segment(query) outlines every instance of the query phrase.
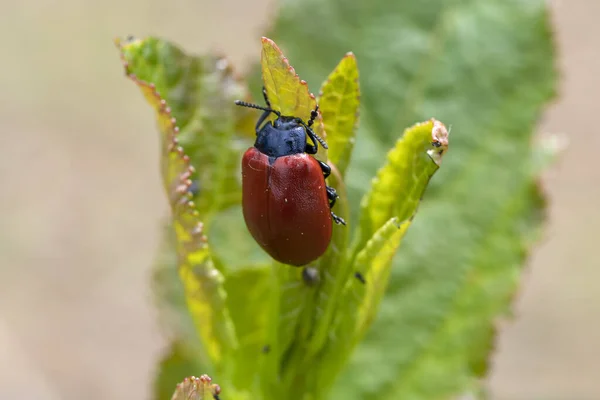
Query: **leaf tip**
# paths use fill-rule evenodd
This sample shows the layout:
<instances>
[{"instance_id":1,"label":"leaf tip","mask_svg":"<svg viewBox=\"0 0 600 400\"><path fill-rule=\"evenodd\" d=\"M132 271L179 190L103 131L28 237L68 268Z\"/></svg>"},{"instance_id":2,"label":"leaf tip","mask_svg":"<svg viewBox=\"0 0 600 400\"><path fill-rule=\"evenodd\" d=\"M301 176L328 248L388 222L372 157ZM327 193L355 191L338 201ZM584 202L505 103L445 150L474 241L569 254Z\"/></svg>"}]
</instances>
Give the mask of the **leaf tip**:
<instances>
[{"instance_id":1,"label":"leaf tip","mask_svg":"<svg viewBox=\"0 0 600 400\"><path fill-rule=\"evenodd\" d=\"M262 37L261 39L262 47L263 57L268 55L264 53L274 53L281 57L285 59L285 58L282 52L275 42L271 39L266 37Z\"/></svg>"},{"instance_id":2,"label":"leaf tip","mask_svg":"<svg viewBox=\"0 0 600 400\"><path fill-rule=\"evenodd\" d=\"M125 48L131 45L138 44L142 42L142 39L136 37L136 36L132 35L128 35L124 37L114 37L113 42L118 49L122 52L126 49Z\"/></svg>"},{"instance_id":3,"label":"leaf tip","mask_svg":"<svg viewBox=\"0 0 600 400\"><path fill-rule=\"evenodd\" d=\"M354 76L356 84L358 85L358 66L357 59L354 53L352 52L347 52L342 59L341 63L340 61L340 66L344 65L344 68L348 71L347 73Z\"/></svg>"},{"instance_id":4,"label":"leaf tip","mask_svg":"<svg viewBox=\"0 0 600 400\"><path fill-rule=\"evenodd\" d=\"M212 379L207 375L205 374L199 377L192 376L190 377L186 377L183 381L177 385L171 400L196 400L207 399L206 395L210 395L214 399L218 399L221 392L221 388L218 384L212 383Z\"/></svg>"},{"instance_id":5,"label":"leaf tip","mask_svg":"<svg viewBox=\"0 0 600 400\"><path fill-rule=\"evenodd\" d=\"M443 155L447 152L448 148L449 140L448 141L449 134L448 130L443 123L433 118L429 121L432 123L431 137L432 143L433 148L429 149L427 152L434 162L438 165L440 165L442 160Z\"/></svg>"}]
</instances>

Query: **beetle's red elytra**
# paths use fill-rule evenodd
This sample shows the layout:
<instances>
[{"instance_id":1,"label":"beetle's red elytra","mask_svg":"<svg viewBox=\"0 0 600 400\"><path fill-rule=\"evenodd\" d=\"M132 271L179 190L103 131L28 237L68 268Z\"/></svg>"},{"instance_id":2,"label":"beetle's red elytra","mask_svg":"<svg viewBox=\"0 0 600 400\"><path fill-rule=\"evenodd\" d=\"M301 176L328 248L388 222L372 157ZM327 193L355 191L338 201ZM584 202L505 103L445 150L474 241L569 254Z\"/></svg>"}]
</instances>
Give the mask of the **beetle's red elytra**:
<instances>
[{"instance_id":1,"label":"beetle's red elytra","mask_svg":"<svg viewBox=\"0 0 600 400\"><path fill-rule=\"evenodd\" d=\"M316 159L311 155L317 153L319 143L326 149L326 143L310 129L318 113L318 106L312 111L310 120L306 123L298 117L281 115L279 111L273 110L263 87L263 93L267 107L236 100L237 105L258 109L264 111L256 125L257 138L254 145L247 150L242 159L242 202L244 218L249 231L260 246L273 258L279 262L295 266L304 266L317 259L326 251L332 237L332 221L345 225L344 220L336 215L331 210L338 196L334 189L326 185L325 180L332 170L327 164ZM274 121L265 121L272 112L278 117Z\"/></svg>"}]
</instances>

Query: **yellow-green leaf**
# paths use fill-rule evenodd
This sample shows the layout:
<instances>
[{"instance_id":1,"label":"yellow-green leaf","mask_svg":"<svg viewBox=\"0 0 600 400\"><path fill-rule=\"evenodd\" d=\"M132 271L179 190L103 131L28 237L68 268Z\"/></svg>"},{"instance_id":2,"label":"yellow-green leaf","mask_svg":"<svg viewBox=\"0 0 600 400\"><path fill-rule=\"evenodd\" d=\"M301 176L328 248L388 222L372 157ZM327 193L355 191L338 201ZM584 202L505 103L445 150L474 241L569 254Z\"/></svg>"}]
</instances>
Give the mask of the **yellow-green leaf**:
<instances>
[{"instance_id":1,"label":"yellow-green leaf","mask_svg":"<svg viewBox=\"0 0 600 400\"><path fill-rule=\"evenodd\" d=\"M262 47L261 62L263 82L269 100L273 109L280 111L282 115L298 117L304 120L305 122L309 120L311 113L315 108L317 103L314 95L309 92L307 83L299 78L295 71L281 51L274 42L270 39L262 37ZM316 134L325 139L325 131L321 114L315 120L313 129ZM326 154L323 148L319 144L319 159L326 159Z\"/></svg>"},{"instance_id":2,"label":"yellow-green leaf","mask_svg":"<svg viewBox=\"0 0 600 400\"><path fill-rule=\"evenodd\" d=\"M117 39L116 43L121 52L127 75L145 82L151 83L156 91L168 104L180 130L178 140L198 172L196 179L202 194L196 197L195 204L206 224L210 225L213 214L240 202L241 196L241 186L238 172L240 151L250 146L254 138L254 128L255 113L249 109L235 106L234 99L250 99L246 85L237 76L226 58L219 56L199 56L189 55L172 43L152 37L142 39L130 38L126 40Z\"/></svg>"},{"instance_id":3,"label":"yellow-green leaf","mask_svg":"<svg viewBox=\"0 0 600 400\"><path fill-rule=\"evenodd\" d=\"M357 320L354 331L354 341L360 340L371 324L375 316L382 298L386 290L393 258L411 222L410 219L401 223L394 217L384 224L367 243L364 249L358 252L352 268L363 277L365 282L362 286L366 289L360 296ZM343 297L349 300L349 293L345 293ZM342 304L350 303L342 300Z\"/></svg>"},{"instance_id":4,"label":"yellow-green leaf","mask_svg":"<svg viewBox=\"0 0 600 400\"><path fill-rule=\"evenodd\" d=\"M204 345L204 349L212 361L218 371L224 356L236 346L235 336L225 301L225 294L222 275L214 266L210 256L210 251L198 213L191 199L190 187L195 170L190 164L189 158L178 143L177 135L179 131L170 108L155 89L155 85L142 81L134 76L129 76L140 88L146 99L156 112L161 139L162 155L161 159L163 180L166 192L173 214L172 225L175 235L179 274L184 286L187 306Z\"/></svg>"},{"instance_id":5,"label":"yellow-green leaf","mask_svg":"<svg viewBox=\"0 0 600 400\"><path fill-rule=\"evenodd\" d=\"M432 119L430 121L419 123L407 129L402 138L398 140L393 150L388 153L386 164L379 170L361 204L360 230L355 249L360 249L385 222L394 217L401 221L412 219L427 185L431 177L439 167L443 156L448 148L448 132L445 126L439 121Z\"/></svg>"},{"instance_id":6,"label":"yellow-green leaf","mask_svg":"<svg viewBox=\"0 0 600 400\"><path fill-rule=\"evenodd\" d=\"M327 142L329 147L328 156L329 162L337 167L339 174L343 177L348 166L355 141L355 136L358 123L360 94L358 69L356 59L353 53L347 53L320 88L319 106L327 134Z\"/></svg>"},{"instance_id":7,"label":"yellow-green leaf","mask_svg":"<svg viewBox=\"0 0 600 400\"><path fill-rule=\"evenodd\" d=\"M225 289L229 295L227 297L227 305L234 323L239 346L232 358L234 364L231 380L237 389L256 393L259 389L255 387L257 376L261 369L261 365L268 356L266 349L270 349L267 338L269 321L269 297L271 293L271 277L270 264L252 268L241 268L228 274L225 284Z\"/></svg>"},{"instance_id":8,"label":"yellow-green leaf","mask_svg":"<svg viewBox=\"0 0 600 400\"><path fill-rule=\"evenodd\" d=\"M353 347L364 334L374 318L386 289L393 257L417 210L421 198L431 177L437 170L448 147L448 132L441 122L434 119L409 127L388 154L387 161L373 180L371 189L365 197L362 206L361 223L354 250L354 256L348 260L347 267L333 280L324 298L333 300L316 302L315 313L316 328L308 350L311 356L322 350L318 357L320 366L311 373L318 392L325 393L346 361ZM319 310L325 306L324 316ZM359 282L365 278L365 285ZM327 288L326 282L321 289ZM325 277L329 271L324 271Z\"/></svg>"},{"instance_id":9,"label":"yellow-green leaf","mask_svg":"<svg viewBox=\"0 0 600 400\"><path fill-rule=\"evenodd\" d=\"M327 393L337 374L341 370L351 354L354 347L364 335L370 326L376 314L388 282L393 258L409 226L411 221L398 222L397 218L392 218L380 228L357 255L351 267L355 274L360 274L347 281L338 299L338 308L336 312L336 318L327 335L327 341L319 358L320 362L313 374L316 393Z\"/></svg>"}]
</instances>

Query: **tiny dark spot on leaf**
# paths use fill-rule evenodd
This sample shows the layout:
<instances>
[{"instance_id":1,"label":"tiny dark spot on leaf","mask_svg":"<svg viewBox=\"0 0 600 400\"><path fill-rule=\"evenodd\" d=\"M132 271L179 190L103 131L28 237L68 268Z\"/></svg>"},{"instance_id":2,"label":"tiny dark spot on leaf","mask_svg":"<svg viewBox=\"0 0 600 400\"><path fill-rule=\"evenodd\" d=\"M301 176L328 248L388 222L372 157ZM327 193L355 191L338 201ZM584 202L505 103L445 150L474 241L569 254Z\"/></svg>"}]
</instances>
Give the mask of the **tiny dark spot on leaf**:
<instances>
[{"instance_id":1,"label":"tiny dark spot on leaf","mask_svg":"<svg viewBox=\"0 0 600 400\"><path fill-rule=\"evenodd\" d=\"M313 286L317 284L320 280L320 277L319 272L316 268L312 267L304 267L302 271L302 277L304 282L309 286Z\"/></svg>"},{"instance_id":2,"label":"tiny dark spot on leaf","mask_svg":"<svg viewBox=\"0 0 600 400\"><path fill-rule=\"evenodd\" d=\"M359 272L355 272L354 277L359 280L362 284L366 284L366 280L364 276Z\"/></svg>"}]
</instances>

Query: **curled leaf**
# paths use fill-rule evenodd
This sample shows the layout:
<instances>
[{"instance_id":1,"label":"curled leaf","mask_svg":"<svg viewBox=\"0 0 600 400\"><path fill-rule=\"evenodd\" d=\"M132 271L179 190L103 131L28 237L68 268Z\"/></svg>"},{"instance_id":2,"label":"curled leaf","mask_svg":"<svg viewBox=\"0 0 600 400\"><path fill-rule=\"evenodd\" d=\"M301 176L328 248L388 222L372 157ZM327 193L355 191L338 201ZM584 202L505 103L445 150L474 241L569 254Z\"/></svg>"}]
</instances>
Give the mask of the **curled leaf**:
<instances>
[{"instance_id":1,"label":"curled leaf","mask_svg":"<svg viewBox=\"0 0 600 400\"><path fill-rule=\"evenodd\" d=\"M357 248L362 248L364 244L385 222L394 217L401 221L412 219L431 176L438 170L442 158L448 148L448 132L445 126L434 118L429 121L420 123L407 129L401 139L397 141L393 150L388 153L386 164L379 170L361 204L361 212L360 231Z\"/></svg>"},{"instance_id":2,"label":"curled leaf","mask_svg":"<svg viewBox=\"0 0 600 400\"><path fill-rule=\"evenodd\" d=\"M179 274L185 289L187 305L203 344L204 350L215 366L219 368L224 355L236 347L235 336L225 301L226 294L223 288L223 277L213 264L203 225L199 217L199 213L191 199L190 189L195 170L190 164L190 159L185 153L178 140L179 129L170 107L157 91L155 85L141 80L133 73L128 76L140 88L145 98L155 111L160 132L162 153L161 162L163 181L173 216L171 225L175 235Z\"/></svg>"},{"instance_id":3,"label":"curled leaf","mask_svg":"<svg viewBox=\"0 0 600 400\"><path fill-rule=\"evenodd\" d=\"M127 75L144 82L152 83L154 89L169 106L180 130L177 136L192 164L197 170L195 186L201 188L202 196L196 196L195 206L202 214L204 222L209 224L214 213L239 203L241 198L241 186L238 174L239 152L253 142L255 114L250 109L234 106L234 99L250 99L247 87L235 73L227 59L219 55L195 56L189 55L172 43L152 37L142 39L132 38L115 41L121 53Z\"/></svg>"}]
</instances>

